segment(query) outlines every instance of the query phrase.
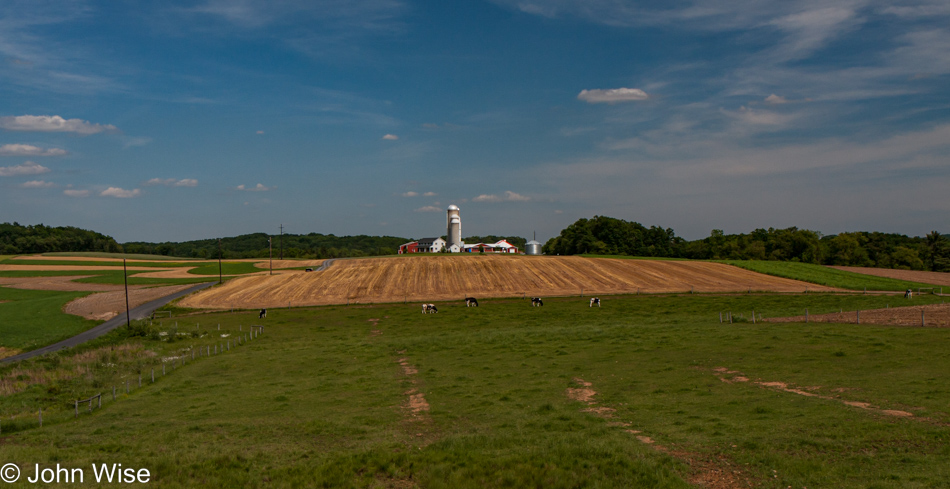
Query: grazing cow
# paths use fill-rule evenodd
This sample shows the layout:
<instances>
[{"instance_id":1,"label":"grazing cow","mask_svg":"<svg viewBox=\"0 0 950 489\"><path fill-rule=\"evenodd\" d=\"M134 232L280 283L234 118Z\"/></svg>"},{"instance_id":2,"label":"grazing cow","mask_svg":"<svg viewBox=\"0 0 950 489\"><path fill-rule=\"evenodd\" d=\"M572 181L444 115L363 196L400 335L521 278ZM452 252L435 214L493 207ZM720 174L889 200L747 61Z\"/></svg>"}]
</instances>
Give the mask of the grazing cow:
<instances>
[{"instance_id":1,"label":"grazing cow","mask_svg":"<svg viewBox=\"0 0 950 489\"><path fill-rule=\"evenodd\" d=\"M267 317L266 316L266 309L261 308L259 315L259 319Z\"/></svg>"},{"instance_id":2,"label":"grazing cow","mask_svg":"<svg viewBox=\"0 0 950 489\"><path fill-rule=\"evenodd\" d=\"M595 297L596 298L591 298L590 301L589 307L594 307L592 306L596 304L599 308L601 305L600 299Z\"/></svg>"},{"instance_id":3,"label":"grazing cow","mask_svg":"<svg viewBox=\"0 0 950 489\"><path fill-rule=\"evenodd\" d=\"M468 297L464 299L467 307L478 307L478 302L476 298L472 297Z\"/></svg>"},{"instance_id":4,"label":"grazing cow","mask_svg":"<svg viewBox=\"0 0 950 489\"><path fill-rule=\"evenodd\" d=\"M438 311L435 305L430 303L431 304L422 304L422 313L425 314L433 313L437 313Z\"/></svg>"},{"instance_id":5,"label":"grazing cow","mask_svg":"<svg viewBox=\"0 0 950 489\"><path fill-rule=\"evenodd\" d=\"M532 306L543 306L543 302L541 298L535 297L537 298L532 298L531 301Z\"/></svg>"},{"instance_id":6,"label":"grazing cow","mask_svg":"<svg viewBox=\"0 0 950 489\"><path fill-rule=\"evenodd\" d=\"M913 294L912 289L907 289L905 293L904 298L912 298Z\"/></svg>"}]
</instances>

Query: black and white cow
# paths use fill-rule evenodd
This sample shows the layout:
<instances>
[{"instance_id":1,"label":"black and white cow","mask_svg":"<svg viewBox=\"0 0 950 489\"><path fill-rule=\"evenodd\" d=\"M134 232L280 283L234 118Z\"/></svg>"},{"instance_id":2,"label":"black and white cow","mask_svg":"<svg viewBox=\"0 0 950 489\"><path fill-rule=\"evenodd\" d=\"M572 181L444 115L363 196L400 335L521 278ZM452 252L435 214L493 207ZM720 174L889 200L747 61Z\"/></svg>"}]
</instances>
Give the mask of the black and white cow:
<instances>
[{"instance_id":1,"label":"black and white cow","mask_svg":"<svg viewBox=\"0 0 950 489\"><path fill-rule=\"evenodd\" d=\"M543 302L541 298L537 297L536 298L532 298L531 301L532 306L543 306Z\"/></svg>"},{"instance_id":2,"label":"black and white cow","mask_svg":"<svg viewBox=\"0 0 950 489\"><path fill-rule=\"evenodd\" d=\"M422 304L422 313L425 314L433 313L433 314L438 312L438 311L435 305L430 303L431 304Z\"/></svg>"},{"instance_id":3,"label":"black and white cow","mask_svg":"<svg viewBox=\"0 0 950 489\"><path fill-rule=\"evenodd\" d=\"M478 307L478 302L476 298L472 297L468 297L464 299L467 307Z\"/></svg>"},{"instance_id":4,"label":"black and white cow","mask_svg":"<svg viewBox=\"0 0 950 489\"><path fill-rule=\"evenodd\" d=\"M596 304L599 308L601 306L601 302L600 299L595 297L596 298L591 298L590 301L589 307L594 307L592 306Z\"/></svg>"},{"instance_id":5,"label":"black and white cow","mask_svg":"<svg viewBox=\"0 0 950 489\"><path fill-rule=\"evenodd\" d=\"M912 298L913 294L912 289L907 289L905 293L904 298Z\"/></svg>"},{"instance_id":6,"label":"black and white cow","mask_svg":"<svg viewBox=\"0 0 950 489\"><path fill-rule=\"evenodd\" d=\"M265 318L267 313L266 311L267 310L262 308L260 311L259 315L259 319L264 318Z\"/></svg>"}]
</instances>

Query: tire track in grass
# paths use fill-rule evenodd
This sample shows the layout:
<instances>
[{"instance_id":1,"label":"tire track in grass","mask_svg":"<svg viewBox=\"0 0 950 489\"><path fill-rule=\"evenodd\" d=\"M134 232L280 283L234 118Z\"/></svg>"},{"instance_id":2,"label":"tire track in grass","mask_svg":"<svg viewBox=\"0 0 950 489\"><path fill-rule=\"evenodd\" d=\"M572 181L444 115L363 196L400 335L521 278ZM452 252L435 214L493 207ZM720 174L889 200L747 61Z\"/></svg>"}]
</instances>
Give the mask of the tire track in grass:
<instances>
[{"instance_id":1,"label":"tire track in grass","mask_svg":"<svg viewBox=\"0 0 950 489\"><path fill-rule=\"evenodd\" d=\"M395 353L401 356L395 360L412 387L403 393L408 397L402 407L407 414L406 419L410 424L413 437L421 438L425 437L425 432L416 432L420 427L432 425L432 421L429 415L430 407L423 392L418 389L419 382L416 377L418 369L409 362L408 358L404 357L406 350L400 350ZM371 318L367 320L373 325L369 333L372 340L383 336L383 332L379 327L380 318ZM389 318L385 315L384 320Z\"/></svg>"},{"instance_id":2,"label":"tire track in grass","mask_svg":"<svg viewBox=\"0 0 950 489\"><path fill-rule=\"evenodd\" d=\"M660 452L668 454L680 460L690 467L689 483L713 489L730 489L754 487L752 482L747 478L742 478L741 471L727 468L735 465L722 455L712 459L707 455L679 450L673 450L666 446L659 444L652 438L641 431L632 429L630 422L613 420L609 422L607 426L615 426L632 435L640 442L647 445ZM581 411L606 419L613 419L617 409L599 404L595 397L597 393L592 387L592 383L586 381L576 376L572 381L576 387L568 387L565 393L569 399L587 404Z\"/></svg>"},{"instance_id":3,"label":"tire track in grass","mask_svg":"<svg viewBox=\"0 0 950 489\"><path fill-rule=\"evenodd\" d=\"M818 399L835 401L853 407L889 416L933 422L933 420L926 418L917 417L912 413L907 411L881 408L866 402L845 400L838 397L819 394L815 392L823 387L820 386L797 387L785 382L775 381L750 380L750 378L741 372L723 367L715 367L712 372L723 382L731 384L736 383L750 383L769 390L785 392ZM836 392L845 392L848 388L837 388Z\"/></svg>"}]
</instances>

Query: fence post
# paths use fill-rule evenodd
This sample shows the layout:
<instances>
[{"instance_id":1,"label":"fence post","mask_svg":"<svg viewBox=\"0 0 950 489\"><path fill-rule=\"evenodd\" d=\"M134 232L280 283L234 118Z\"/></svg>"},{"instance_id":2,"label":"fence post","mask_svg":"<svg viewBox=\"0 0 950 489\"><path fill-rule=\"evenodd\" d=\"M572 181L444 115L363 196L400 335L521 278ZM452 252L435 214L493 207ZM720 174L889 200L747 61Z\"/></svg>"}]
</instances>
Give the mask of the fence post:
<instances>
[{"instance_id":1,"label":"fence post","mask_svg":"<svg viewBox=\"0 0 950 489\"><path fill-rule=\"evenodd\" d=\"M39 411L39 427L42 427L42 409L40 406Z\"/></svg>"},{"instance_id":2,"label":"fence post","mask_svg":"<svg viewBox=\"0 0 950 489\"><path fill-rule=\"evenodd\" d=\"M860 310L857 310L856 313L856 320L857 324L860 324Z\"/></svg>"},{"instance_id":3,"label":"fence post","mask_svg":"<svg viewBox=\"0 0 950 489\"><path fill-rule=\"evenodd\" d=\"M921 327L925 327L925 313L923 309L921 311Z\"/></svg>"},{"instance_id":4,"label":"fence post","mask_svg":"<svg viewBox=\"0 0 950 489\"><path fill-rule=\"evenodd\" d=\"M756 321L754 309L752 311L752 316L753 324L756 324Z\"/></svg>"},{"instance_id":5,"label":"fence post","mask_svg":"<svg viewBox=\"0 0 950 489\"><path fill-rule=\"evenodd\" d=\"M98 398L98 408L102 409L101 408L101 393L99 393Z\"/></svg>"},{"instance_id":6,"label":"fence post","mask_svg":"<svg viewBox=\"0 0 950 489\"><path fill-rule=\"evenodd\" d=\"M152 368L151 371L151 382L154 383L155 381L154 368Z\"/></svg>"},{"instance_id":7,"label":"fence post","mask_svg":"<svg viewBox=\"0 0 950 489\"><path fill-rule=\"evenodd\" d=\"M126 386L127 394L129 394L130 390L129 386L129 382L128 380L125 382Z\"/></svg>"},{"instance_id":8,"label":"fence post","mask_svg":"<svg viewBox=\"0 0 950 489\"><path fill-rule=\"evenodd\" d=\"M166 367L164 362L163 361L162 368L162 376L165 376L166 374Z\"/></svg>"},{"instance_id":9,"label":"fence post","mask_svg":"<svg viewBox=\"0 0 950 489\"><path fill-rule=\"evenodd\" d=\"M719 323L722 324L723 322L722 313L720 310L719 315Z\"/></svg>"},{"instance_id":10,"label":"fence post","mask_svg":"<svg viewBox=\"0 0 950 489\"><path fill-rule=\"evenodd\" d=\"M117 400L116 399L116 390L114 384L112 388L112 393L113 401Z\"/></svg>"},{"instance_id":11,"label":"fence post","mask_svg":"<svg viewBox=\"0 0 950 489\"><path fill-rule=\"evenodd\" d=\"M142 385L142 376L140 373L139 380L139 387L143 386Z\"/></svg>"},{"instance_id":12,"label":"fence post","mask_svg":"<svg viewBox=\"0 0 950 489\"><path fill-rule=\"evenodd\" d=\"M76 400L75 403L75 417L78 418L78 400Z\"/></svg>"},{"instance_id":13,"label":"fence post","mask_svg":"<svg viewBox=\"0 0 950 489\"><path fill-rule=\"evenodd\" d=\"M732 314L730 310L728 314L729 318L729 323L732 324L733 322Z\"/></svg>"}]
</instances>

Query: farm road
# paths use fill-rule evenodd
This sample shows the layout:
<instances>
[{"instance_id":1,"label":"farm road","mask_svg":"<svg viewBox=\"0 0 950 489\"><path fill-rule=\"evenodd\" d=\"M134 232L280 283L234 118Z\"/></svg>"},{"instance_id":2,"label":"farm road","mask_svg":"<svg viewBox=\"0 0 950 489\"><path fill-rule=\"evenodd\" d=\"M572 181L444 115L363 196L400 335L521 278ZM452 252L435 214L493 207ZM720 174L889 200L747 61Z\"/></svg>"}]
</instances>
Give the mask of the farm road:
<instances>
[{"instance_id":1,"label":"farm road","mask_svg":"<svg viewBox=\"0 0 950 489\"><path fill-rule=\"evenodd\" d=\"M22 360L76 346L85 342L99 337L125 324L125 318L120 315L66 340L34 350L6 358L0 359L0 363L8 363ZM187 289L169 295L149 302L130 310L130 319L140 319L149 315L158 308L175 299L196 291L212 286L215 282L209 282L196 285Z\"/></svg>"}]
</instances>

